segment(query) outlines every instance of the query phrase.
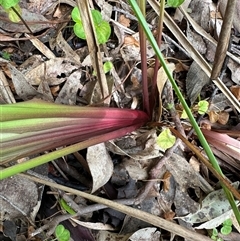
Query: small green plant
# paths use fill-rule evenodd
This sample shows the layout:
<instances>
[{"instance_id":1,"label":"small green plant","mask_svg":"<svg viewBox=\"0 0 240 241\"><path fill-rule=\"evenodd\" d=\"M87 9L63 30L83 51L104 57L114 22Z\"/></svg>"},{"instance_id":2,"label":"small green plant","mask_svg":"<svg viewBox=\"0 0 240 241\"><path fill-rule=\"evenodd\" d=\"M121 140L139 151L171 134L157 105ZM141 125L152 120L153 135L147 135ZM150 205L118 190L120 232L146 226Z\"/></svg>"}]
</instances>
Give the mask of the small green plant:
<instances>
[{"instance_id":1,"label":"small green plant","mask_svg":"<svg viewBox=\"0 0 240 241\"><path fill-rule=\"evenodd\" d=\"M102 17L101 13L97 10L91 10L93 20L96 33L98 42L99 44L103 44L106 43L110 36L111 32L111 28L108 22L102 19ZM83 26L79 10L77 7L74 7L71 14L73 21L75 22L73 30L77 37L81 38L82 39L86 39L86 37Z\"/></svg>"},{"instance_id":2,"label":"small green plant","mask_svg":"<svg viewBox=\"0 0 240 241\"><path fill-rule=\"evenodd\" d=\"M228 219L224 221L220 230L221 234L226 235L230 234L232 230L232 220L230 219ZM217 236L220 236L217 234L219 234L217 229L215 227L212 231L212 234L211 239L218 241L223 241L223 239Z\"/></svg>"},{"instance_id":3,"label":"small green plant","mask_svg":"<svg viewBox=\"0 0 240 241\"><path fill-rule=\"evenodd\" d=\"M4 51L0 53L0 55L1 55L3 59L10 60L11 54L7 53L9 52Z\"/></svg>"},{"instance_id":4,"label":"small green plant","mask_svg":"<svg viewBox=\"0 0 240 241\"><path fill-rule=\"evenodd\" d=\"M206 113L208 109L209 105L208 101L204 100L200 101L199 101L197 105L195 105L191 108L192 112L198 112L198 114L202 115ZM184 109L181 115L181 118L184 119L188 118L187 114L185 110Z\"/></svg>"},{"instance_id":5,"label":"small green plant","mask_svg":"<svg viewBox=\"0 0 240 241\"><path fill-rule=\"evenodd\" d=\"M176 8L180 6L185 0L167 0L166 5L166 7L171 7Z\"/></svg>"},{"instance_id":6,"label":"small green plant","mask_svg":"<svg viewBox=\"0 0 240 241\"><path fill-rule=\"evenodd\" d=\"M21 9L18 3L19 3L19 0L0 0L0 4L8 14L9 19L13 22L19 22L20 20L20 19L16 12L14 11L17 11L20 15L21 13Z\"/></svg>"},{"instance_id":7,"label":"small green plant","mask_svg":"<svg viewBox=\"0 0 240 241\"><path fill-rule=\"evenodd\" d=\"M66 228L64 226L60 224L60 225L57 226L55 230L55 234L58 241L68 241L70 238L70 233L68 229L64 229Z\"/></svg>"},{"instance_id":8,"label":"small green plant","mask_svg":"<svg viewBox=\"0 0 240 241\"><path fill-rule=\"evenodd\" d=\"M156 141L159 146L163 149L165 150L171 147L175 144L176 138L171 132L170 129L167 128L163 130L157 138Z\"/></svg>"},{"instance_id":9,"label":"small green plant","mask_svg":"<svg viewBox=\"0 0 240 241\"><path fill-rule=\"evenodd\" d=\"M111 61L108 61L103 64L103 69L105 74L109 72L113 69L113 65ZM94 77L95 76L97 75L97 74L95 70L93 72Z\"/></svg>"}]
</instances>

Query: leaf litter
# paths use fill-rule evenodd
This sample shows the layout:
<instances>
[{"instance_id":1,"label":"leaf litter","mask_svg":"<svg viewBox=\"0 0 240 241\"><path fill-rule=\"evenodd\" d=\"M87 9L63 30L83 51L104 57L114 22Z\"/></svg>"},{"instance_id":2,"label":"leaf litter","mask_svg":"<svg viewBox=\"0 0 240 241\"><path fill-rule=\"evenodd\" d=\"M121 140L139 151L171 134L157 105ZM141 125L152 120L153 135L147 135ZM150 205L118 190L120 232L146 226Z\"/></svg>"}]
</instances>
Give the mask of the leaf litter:
<instances>
[{"instance_id":1,"label":"leaf litter","mask_svg":"<svg viewBox=\"0 0 240 241\"><path fill-rule=\"evenodd\" d=\"M42 179L52 177L54 181L72 187L84 190L90 186L89 192L114 200L124 201L136 207L193 229L211 229L220 226L226 218L231 218L238 233L239 229L222 190L215 190L216 180L209 174L204 173L203 163L196 171L188 162L194 155L186 149L178 148L164 164L156 179L149 180L152 168L166 155L165 150L173 146L176 140L171 140L171 133L167 133L164 140L159 138L167 131L166 127L175 125L174 120L169 115L166 95L169 94L164 87L167 80L165 74L158 75L159 100L158 108L160 113L157 127L147 126L121 138L87 148L87 150L70 155L62 159L64 166L57 162L48 165L48 177L41 171ZM74 36L69 12L76 5L75 1L52 1L20 1L24 19L32 31L40 41L26 37L29 32L23 24L16 24L6 21L7 15L2 11L1 33L4 37L1 44L1 57L5 53L10 53L10 62L0 59L1 71L5 76L0 78L0 103L12 103L37 98L67 105L101 105L103 101L100 86L97 81L91 61L90 52L83 41ZM100 51L104 62L110 60L115 68L107 74L109 93L114 94L110 105L140 109L142 100L141 92L142 78L140 54L141 50L136 18L133 16L127 1L119 1L114 2L101 0L96 2L104 20L110 22L114 30L107 43ZM75 221L64 221L72 236L79 238L74 240L160 240L184 240L163 230L113 210L85 201L83 205L76 195L70 194L67 203L88 214ZM164 40L161 49L165 56L169 58L169 66L175 66L181 61L186 67L177 71L173 69L173 75L191 105L198 104L201 99L209 101L210 107L204 118L207 122L210 118L210 130L231 129L237 124L231 104L224 94L219 93L211 97L213 91L207 76L198 64L190 59L171 42ZM27 221L32 227L37 224L34 231L39 238L46 238L46 233L38 231L42 228L35 221L49 218L37 205L34 216L30 214L37 204L37 199L46 208L45 197L39 194L35 183L30 182L21 184L22 191L17 184L26 180L21 176L0 181L2 204L0 211L1 220L5 225L0 224L0 238L4 226L4 233L13 241L18 231L12 236L6 231L7 221L15 222L17 218ZM198 25L208 33L212 31L209 26L210 17L209 6L214 7L211 2L194 0L189 6L192 11L191 15ZM210 44L188 24L185 30L188 41L206 57L208 61L213 61L214 51ZM239 93L235 90L239 87L238 66L234 61L230 59L224 81L239 100ZM231 156L232 139L227 139L227 147L223 147L218 141L209 138L209 142L220 151ZM143 192L148 181L156 182L137 207L134 200ZM239 166L239 134L234 140L235 145L232 158ZM157 27L153 22L159 17L151 10L147 19L153 31ZM56 200L65 193L45 186L45 192L53 191L52 198ZM154 52L147 42L147 56L150 72ZM55 202L51 213L63 212L56 219L67 215ZM220 112L226 111L231 114L223 121L219 121ZM55 221L48 221L47 230L51 236L51 226ZM182 121L181 126L187 133L190 127ZM17 195L9 198L5 190ZM218 117L217 121L211 121L215 118L211 112L217 113ZM227 169L232 181L237 180ZM193 143L198 147L198 139L192 139ZM74 229L75 225L85 227L85 229ZM224 6L220 5L220 12L224 13ZM236 18L233 26L238 29ZM30 237L26 231L25 240ZM219 140L226 140L221 135ZM27 191L34 193L32 197ZM52 17L59 15L59 19ZM171 34L166 31L171 39ZM30 199L35 204L29 203ZM215 25L213 31L217 31ZM14 178L20 178L17 182ZM83 183L89 183L84 187ZM176 105L178 100L174 99ZM197 228L196 223L200 224Z\"/></svg>"}]
</instances>

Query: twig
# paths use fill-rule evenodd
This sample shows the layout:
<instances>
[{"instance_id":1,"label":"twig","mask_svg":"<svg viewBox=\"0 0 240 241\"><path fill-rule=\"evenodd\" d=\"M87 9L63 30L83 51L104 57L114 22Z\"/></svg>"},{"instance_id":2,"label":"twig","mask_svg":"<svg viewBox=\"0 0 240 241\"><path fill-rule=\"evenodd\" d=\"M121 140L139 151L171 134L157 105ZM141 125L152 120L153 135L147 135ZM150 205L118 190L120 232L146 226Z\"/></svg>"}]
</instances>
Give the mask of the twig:
<instances>
[{"instance_id":1,"label":"twig","mask_svg":"<svg viewBox=\"0 0 240 241\"><path fill-rule=\"evenodd\" d=\"M113 201L109 200L96 196L80 191L62 186L55 183L40 180L32 176L25 174L18 174L19 176L23 175L28 178L34 181L48 185L53 187L82 197L90 200L97 203L102 204L121 212L125 213L125 214L136 218L151 224L157 227L159 227L175 234L190 240L193 241L211 241L211 239L205 236L188 229L177 224L164 219L146 212L130 207L124 205Z\"/></svg>"}]
</instances>

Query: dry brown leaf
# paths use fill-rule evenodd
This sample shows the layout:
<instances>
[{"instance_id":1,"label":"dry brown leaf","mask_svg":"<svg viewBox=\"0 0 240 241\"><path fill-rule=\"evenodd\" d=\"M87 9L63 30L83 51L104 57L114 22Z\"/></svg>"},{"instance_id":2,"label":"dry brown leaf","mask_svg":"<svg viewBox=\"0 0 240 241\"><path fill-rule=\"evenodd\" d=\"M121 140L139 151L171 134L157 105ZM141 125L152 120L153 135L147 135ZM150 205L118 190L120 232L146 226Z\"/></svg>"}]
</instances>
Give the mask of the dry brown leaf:
<instances>
[{"instance_id":1,"label":"dry brown leaf","mask_svg":"<svg viewBox=\"0 0 240 241\"><path fill-rule=\"evenodd\" d=\"M189 66L188 66L181 62L178 62L175 66L175 72L178 73L184 71L188 71L189 70Z\"/></svg>"},{"instance_id":2,"label":"dry brown leaf","mask_svg":"<svg viewBox=\"0 0 240 241\"><path fill-rule=\"evenodd\" d=\"M31 22L30 28L33 33L39 32L45 29L50 27L54 27L54 25L50 23L50 21L42 15L35 12L30 12L28 9L22 8L22 16L24 16L24 20L28 23L29 22ZM20 22L19 24L13 23L7 20L8 18L8 16L5 10L4 9L0 9L0 16L8 21L0 21L0 25L1 29L8 31L6 32L21 33L29 33L29 31L25 26L24 24Z\"/></svg>"},{"instance_id":3,"label":"dry brown leaf","mask_svg":"<svg viewBox=\"0 0 240 241\"><path fill-rule=\"evenodd\" d=\"M166 171L164 175L163 176L163 180L162 180L164 184L163 185L163 189L166 193L167 192L169 191L170 183L170 179L172 175L169 171Z\"/></svg>"},{"instance_id":4,"label":"dry brown leaf","mask_svg":"<svg viewBox=\"0 0 240 241\"><path fill-rule=\"evenodd\" d=\"M230 89L233 94L237 99L238 100L240 100L240 86L231 86Z\"/></svg>"},{"instance_id":5,"label":"dry brown leaf","mask_svg":"<svg viewBox=\"0 0 240 241\"><path fill-rule=\"evenodd\" d=\"M209 119L211 123L216 123L218 121L219 115L217 112L213 111L209 111L208 113Z\"/></svg>"},{"instance_id":6,"label":"dry brown leaf","mask_svg":"<svg viewBox=\"0 0 240 241\"><path fill-rule=\"evenodd\" d=\"M177 182L181 191L184 192L190 187L194 188L199 187L200 187L200 182L193 168L184 157L181 156L176 154L173 154L166 162L166 167L168 171L172 174L174 178Z\"/></svg>"},{"instance_id":7,"label":"dry brown leaf","mask_svg":"<svg viewBox=\"0 0 240 241\"><path fill-rule=\"evenodd\" d=\"M120 15L118 22L122 25L126 27L129 27L130 25L130 21L131 23L130 19L126 18L125 15L121 14L123 15Z\"/></svg>"},{"instance_id":8,"label":"dry brown leaf","mask_svg":"<svg viewBox=\"0 0 240 241\"><path fill-rule=\"evenodd\" d=\"M58 6L55 11L53 15L53 17L60 19L61 19L62 15L63 16L60 6Z\"/></svg>"},{"instance_id":9,"label":"dry brown leaf","mask_svg":"<svg viewBox=\"0 0 240 241\"><path fill-rule=\"evenodd\" d=\"M171 211L169 211L165 213L164 212L164 217L166 220L173 221L173 219L175 216L175 212L174 212L170 210Z\"/></svg>"},{"instance_id":10,"label":"dry brown leaf","mask_svg":"<svg viewBox=\"0 0 240 241\"><path fill-rule=\"evenodd\" d=\"M159 94L159 111L158 116L159 120L161 119L162 111L162 99L161 97L163 89L165 84L168 79L168 78L165 71L164 70L162 66L158 71L157 76L157 86ZM172 74L175 68L175 64L173 63L168 63L167 65L170 72Z\"/></svg>"},{"instance_id":11,"label":"dry brown leaf","mask_svg":"<svg viewBox=\"0 0 240 241\"><path fill-rule=\"evenodd\" d=\"M229 113L224 111L223 111L219 113L218 119L218 123L222 124L223 125L227 124L227 123L229 119Z\"/></svg>"},{"instance_id":12,"label":"dry brown leaf","mask_svg":"<svg viewBox=\"0 0 240 241\"><path fill-rule=\"evenodd\" d=\"M137 47L140 47L140 43L132 36L126 36L124 39L124 44L127 45L133 45Z\"/></svg>"},{"instance_id":13,"label":"dry brown leaf","mask_svg":"<svg viewBox=\"0 0 240 241\"><path fill-rule=\"evenodd\" d=\"M198 160L193 156L192 156L189 161L189 163L193 168L195 171L199 173L200 171L200 164Z\"/></svg>"},{"instance_id":14,"label":"dry brown leaf","mask_svg":"<svg viewBox=\"0 0 240 241\"><path fill-rule=\"evenodd\" d=\"M240 65L231 59L229 59L229 61L227 65L231 72L231 78L234 83L238 85L240 85L240 77L239 79L240 71Z\"/></svg>"}]
</instances>

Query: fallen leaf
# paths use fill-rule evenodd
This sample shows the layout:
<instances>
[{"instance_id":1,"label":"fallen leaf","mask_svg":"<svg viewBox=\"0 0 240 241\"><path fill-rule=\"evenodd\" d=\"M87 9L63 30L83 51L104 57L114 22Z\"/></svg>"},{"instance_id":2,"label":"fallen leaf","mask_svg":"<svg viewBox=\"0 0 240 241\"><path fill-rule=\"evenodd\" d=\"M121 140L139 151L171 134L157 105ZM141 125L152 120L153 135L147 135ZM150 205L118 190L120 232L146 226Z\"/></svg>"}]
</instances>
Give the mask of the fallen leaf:
<instances>
[{"instance_id":1,"label":"fallen leaf","mask_svg":"<svg viewBox=\"0 0 240 241\"><path fill-rule=\"evenodd\" d=\"M229 61L227 65L228 67L231 71L231 78L234 83L238 85L240 85L240 77L239 79L240 73L240 66L239 64L234 62L230 57L229 60Z\"/></svg>"},{"instance_id":2,"label":"fallen leaf","mask_svg":"<svg viewBox=\"0 0 240 241\"><path fill-rule=\"evenodd\" d=\"M120 15L118 22L124 26L127 27L131 26L130 25L130 19L126 18L125 15L121 14L123 15Z\"/></svg>"},{"instance_id":3,"label":"fallen leaf","mask_svg":"<svg viewBox=\"0 0 240 241\"><path fill-rule=\"evenodd\" d=\"M196 100L202 89L205 85L209 83L209 78L205 73L199 66L195 61L191 64L191 65L187 75L186 81L186 85L187 95L190 100L191 104L193 104Z\"/></svg>"},{"instance_id":4,"label":"fallen leaf","mask_svg":"<svg viewBox=\"0 0 240 241\"><path fill-rule=\"evenodd\" d=\"M231 86L230 89L232 93L237 99L238 100L240 100L240 86Z\"/></svg>"},{"instance_id":5,"label":"fallen leaf","mask_svg":"<svg viewBox=\"0 0 240 241\"><path fill-rule=\"evenodd\" d=\"M194 213L188 214L187 216L183 217L178 217L181 219L187 222L192 224L205 222L214 218L218 217L223 214L227 212L231 209L231 207L228 200L227 200L224 192L223 189L221 189L213 192L212 192L206 196L202 202L201 208L198 211ZM236 188L238 187L239 183L240 182L236 182L232 185Z\"/></svg>"},{"instance_id":6,"label":"fallen leaf","mask_svg":"<svg viewBox=\"0 0 240 241\"><path fill-rule=\"evenodd\" d=\"M216 123L218 121L219 115L217 112L213 111L209 111L208 113L209 119L211 123Z\"/></svg>"},{"instance_id":7,"label":"fallen leaf","mask_svg":"<svg viewBox=\"0 0 240 241\"><path fill-rule=\"evenodd\" d=\"M95 145L88 148L87 151L86 161L87 161L93 181L92 193L107 183L111 177L113 173L113 163L111 158L106 148L104 143L100 143L100 144Z\"/></svg>"},{"instance_id":8,"label":"fallen leaf","mask_svg":"<svg viewBox=\"0 0 240 241\"><path fill-rule=\"evenodd\" d=\"M226 125L229 119L229 113L224 111L221 111L218 115L218 121L217 119L218 123L219 123L223 125Z\"/></svg>"},{"instance_id":9,"label":"fallen leaf","mask_svg":"<svg viewBox=\"0 0 240 241\"><path fill-rule=\"evenodd\" d=\"M126 36L124 39L124 44L127 45L133 45L137 47L141 46L140 45L140 43L132 36Z\"/></svg>"}]
</instances>

